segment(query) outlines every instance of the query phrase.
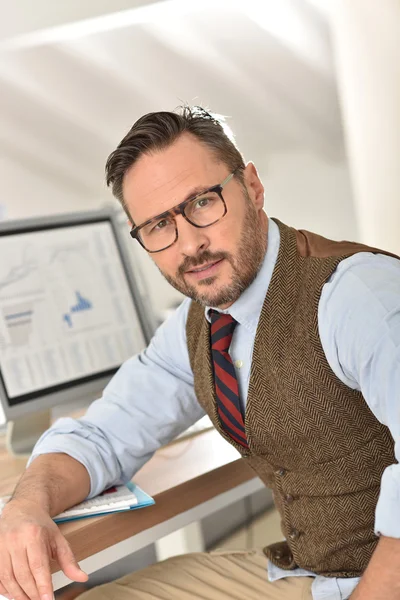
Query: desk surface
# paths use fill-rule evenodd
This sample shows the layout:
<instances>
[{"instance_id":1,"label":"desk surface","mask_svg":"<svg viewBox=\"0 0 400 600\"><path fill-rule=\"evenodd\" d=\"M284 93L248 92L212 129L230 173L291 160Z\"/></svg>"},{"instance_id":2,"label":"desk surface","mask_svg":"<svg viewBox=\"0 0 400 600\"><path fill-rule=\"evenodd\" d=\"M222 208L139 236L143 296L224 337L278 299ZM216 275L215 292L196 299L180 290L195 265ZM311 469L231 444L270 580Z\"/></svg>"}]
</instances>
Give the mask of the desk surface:
<instances>
[{"instance_id":1,"label":"desk surface","mask_svg":"<svg viewBox=\"0 0 400 600\"><path fill-rule=\"evenodd\" d=\"M70 544L77 560L80 561L117 543L163 522L254 478L255 474L241 458L237 451L231 446L215 431L211 430L161 449L153 457L134 477L134 481L155 499L156 505L141 510L71 522L60 525L60 529ZM26 460L9 458L0 441L0 497L11 493L26 464ZM53 564L53 573L59 569Z\"/></svg>"}]
</instances>

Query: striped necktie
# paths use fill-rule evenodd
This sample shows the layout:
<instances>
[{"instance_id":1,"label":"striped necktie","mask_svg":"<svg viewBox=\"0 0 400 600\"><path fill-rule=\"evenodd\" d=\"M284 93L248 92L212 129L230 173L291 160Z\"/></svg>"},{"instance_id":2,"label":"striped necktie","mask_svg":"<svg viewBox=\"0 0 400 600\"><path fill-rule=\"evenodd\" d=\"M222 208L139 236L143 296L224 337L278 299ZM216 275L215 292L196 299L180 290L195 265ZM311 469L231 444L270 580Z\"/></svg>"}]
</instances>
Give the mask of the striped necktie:
<instances>
[{"instance_id":1,"label":"striped necktie","mask_svg":"<svg viewBox=\"0 0 400 600\"><path fill-rule=\"evenodd\" d=\"M211 349L213 361L215 386L218 411L219 416L223 427L230 437L243 447L248 448L244 422L239 401L239 392L237 379L233 363L228 351L230 346L233 333L237 322L231 315L218 313L217 311L211 310Z\"/></svg>"}]
</instances>

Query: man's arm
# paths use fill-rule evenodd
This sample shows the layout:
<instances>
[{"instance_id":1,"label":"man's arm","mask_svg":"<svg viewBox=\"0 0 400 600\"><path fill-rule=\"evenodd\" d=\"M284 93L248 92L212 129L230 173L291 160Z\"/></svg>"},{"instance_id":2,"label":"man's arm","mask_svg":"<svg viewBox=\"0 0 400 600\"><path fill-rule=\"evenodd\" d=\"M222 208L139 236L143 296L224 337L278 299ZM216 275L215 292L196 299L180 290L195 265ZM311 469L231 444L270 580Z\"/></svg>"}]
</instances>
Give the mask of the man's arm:
<instances>
[{"instance_id":1,"label":"man's arm","mask_svg":"<svg viewBox=\"0 0 400 600\"><path fill-rule=\"evenodd\" d=\"M360 582L356 589L348 600L398 600L400 597L400 540L388 537L381 537L377 547L365 572L362 577Z\"/></svg>"},{"instance_id":2,"label":"man's arm","mask_svg":"<svg viewBox=\"0 0 400 600\"><path fill-rule=\"evenodd\" d=\"M85 416L79 419L63 418L58 420L52 428L43 435L34 449L31 460L46 453L65 453L74 458L86 467L90 477L90 497L96 496L110 486L127 482L151 458L155 451L175 437L203 416L204 412L196 399L186 340L186 324L189 302L185 302L159 327L148 348L140 354L131 358L124 363L104 390L102 398L91 404Z\"/></svg>"},{"instance_id":3,"label":"man's arm","mask_svg":"<svg viewBox=\"0 0 400 600\"><path fill-rule=\"evenodd\" d=\"M51 518L69 507L82 501L89 493L90 482L87 470L74 459L64 454L49 454L37 458L27 470L20 480L9 503L5 506L0 521L0 593L16 600L50 600L53 594L50 570L50 558L54 558L67 577L73 580L83 582L87 580L87 576L79 567L67 542Z\"/></svg>"},{"instance_id":4,"label":"man's arm","mask_svg":"<svg viewBox=\"0 0 400 600\"><path fill-rule=\"evenodd\" d=\"M342 262L323 289L319 310L319 325L322 344L329 363L338 377L348 386L361 391L368 405L379 421L389 428L394 440L396 460L400 461L400 413L399 409L400 389L400 261L380 255L360 254ZM350 600L378 600L383 599L400 600L400 464L393 464L386 469L382 478L380 495L376 509L375 522L375 531L380 537L379 543L359 584Z\"/></svg>"},{"instance_id":5,"label":"man's arm","mask_svg":"<svg viewBox=\"0 0 400 600\"><path fill-rule=\"evenodd\" d=\"M83 418L76 420L67 418L61 419L43 435L34 449L27 471L0 519L0 595L10 588L15 600L38 600L51 585L49 562L51 556L68 569L70 578L80 581L86 576L68 566L75 563L72 554L51 517L88 496L95 496L111 485L127 482L152 455L161 446L176 436L205 414L195 397L186 341L186 322L189 304L186 300L173 315L158 330L148 348L139 355L126 361L105 389L102 398L93 403ZM25 547L26 530L35 542ZM35 572L40 572L41 585L39 592ZM30 493L31 484L36 493Z\"/></svg>"},{"instance_id":6,"label":"man's arm","mask_svg":"<svg viewBox=\"0 0 400 600\"><path fill-rule=\"evenodd\" d=\"M65 454L45 454L36 458L22 476L15 489L10 504L26 502L35 503L44 509L52 517L81 502L88 496L90 487L90 479L86 468L76 460Z\"/></svg>"}]
</instances>

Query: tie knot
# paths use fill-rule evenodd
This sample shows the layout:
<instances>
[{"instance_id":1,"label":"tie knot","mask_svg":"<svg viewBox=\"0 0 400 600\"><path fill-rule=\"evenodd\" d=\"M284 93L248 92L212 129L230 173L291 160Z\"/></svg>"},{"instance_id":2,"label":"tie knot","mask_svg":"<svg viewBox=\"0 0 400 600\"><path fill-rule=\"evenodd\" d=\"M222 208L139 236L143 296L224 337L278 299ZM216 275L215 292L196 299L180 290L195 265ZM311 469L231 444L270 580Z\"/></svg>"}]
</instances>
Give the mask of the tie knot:
<instances>
[{"instance_id":1,"label":"tie knot","mask_svg":"<svg viewBox=\"0 0 400 600\"><path fill-rule=\"evenodd\" d=\"M230 315L221 313L213 310L211 312L211 345L213 350L224 351L228 351L230 346L234 330L238 322Z\"/></svg>"}]
</instances>

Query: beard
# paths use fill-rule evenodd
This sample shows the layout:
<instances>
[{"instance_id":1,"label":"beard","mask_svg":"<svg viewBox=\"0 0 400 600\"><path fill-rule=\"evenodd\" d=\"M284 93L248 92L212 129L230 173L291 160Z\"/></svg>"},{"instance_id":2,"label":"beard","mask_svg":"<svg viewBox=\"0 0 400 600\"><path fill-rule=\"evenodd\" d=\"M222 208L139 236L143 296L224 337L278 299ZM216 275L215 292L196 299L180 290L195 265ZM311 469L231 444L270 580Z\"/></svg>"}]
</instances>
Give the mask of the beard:
<instances>
[{"instance_id":1,"label":"beard","mask_svg":"<svg viewBox=\"0 0 400 600\"><path fill-rule=\"evenodd\" d=\"M260 268L265 255L267 239L256 210L245 191L245 199L247 207L239 242L238 249L235 255L223 251L215 252L205 251L195 257L187 257L180 266L175 277L170 276L160 271L169 283L181 293L203 305L217 308L235 302L254 280ZM201 290L192 285L187 284L185 277L186 271L206 263L215 262L224 259L231 264L233 274L229 284L217 289L217 275L199 281L197 285Z\"/></svg>"}]
</instances>

